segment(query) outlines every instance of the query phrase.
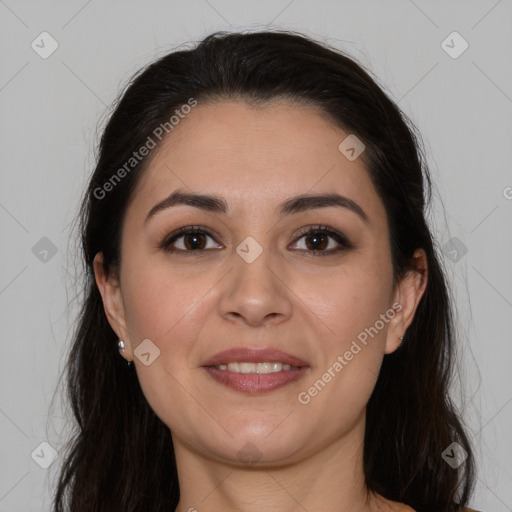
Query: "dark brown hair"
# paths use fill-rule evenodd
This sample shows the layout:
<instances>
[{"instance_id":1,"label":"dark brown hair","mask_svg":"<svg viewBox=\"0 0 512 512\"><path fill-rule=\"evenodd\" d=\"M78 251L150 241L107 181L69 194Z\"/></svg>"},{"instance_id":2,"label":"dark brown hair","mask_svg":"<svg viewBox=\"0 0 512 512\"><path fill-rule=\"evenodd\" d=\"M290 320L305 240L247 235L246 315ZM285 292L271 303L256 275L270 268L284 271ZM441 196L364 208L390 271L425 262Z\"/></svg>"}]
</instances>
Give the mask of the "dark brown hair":
<instances>
[{"instance_id":1,"label":"dark brown hair","mask_svg":"<svg viewBox=\"0 0 512 512\"><path fill-rule=\"evenodd\" d=\"M415 267L412 256L416 248L424 248L428 259L428 284L400 350L385 356L376 386L368 404L364 451L364 471L368 490L406 504L420 512L455 512L467 504L473 488L474 468L472 449L448 391L454 364L454 333L452 308L446 278L425 217L431 194L431 183L419 136L414 126L359 64L339 51L292 32L216 33L207 37L194 48L171 52L137 74L122 94L109 119L101 139L97 163L84 198L80 214L80 229L85 269L84 300L66 367L68 395L77 426L68 444L54 499L54 512L171 512L179 501L179 486L170 429L158 418L145 399L134 370L119 355L116 335L107 321L93 271L93 259L98 252L103 252L105 269L110 273L120 266L120 230L129 201L149 160L144 158L104 195L97 193L146 141L173 113L192 98L200 103L233 97L259 104L281 98L317 106L338 126L360 138L366 146L362 158L387 212L395 282ZM458 469L451 468L440 455L453 442L458 442L469 455Z\"/></svg>"}]
</instances>

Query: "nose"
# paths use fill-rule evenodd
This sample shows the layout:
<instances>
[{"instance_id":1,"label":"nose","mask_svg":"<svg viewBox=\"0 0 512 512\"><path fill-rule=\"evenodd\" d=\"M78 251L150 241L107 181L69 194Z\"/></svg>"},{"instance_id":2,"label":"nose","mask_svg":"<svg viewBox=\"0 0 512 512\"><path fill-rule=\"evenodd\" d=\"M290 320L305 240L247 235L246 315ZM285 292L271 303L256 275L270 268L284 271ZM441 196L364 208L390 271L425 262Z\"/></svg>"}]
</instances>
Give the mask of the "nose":
<instances>
[{"instance_id":1,"label":"nose","mask_svg":"<svg viewBox=\"0 0 512 512\"><path fill-rule=\"evenodd\" d=\"M293 308L291 298L293 294L288 283L286 283L288 272L281 266L271 260L269 251L265 250L254 260L245 260L237 253L233 254L233 268L224 281L221 298L219 304L220 314L230 321L239 322L254 327L280 323L289 319Z\"/></svg>"}]
</instances>

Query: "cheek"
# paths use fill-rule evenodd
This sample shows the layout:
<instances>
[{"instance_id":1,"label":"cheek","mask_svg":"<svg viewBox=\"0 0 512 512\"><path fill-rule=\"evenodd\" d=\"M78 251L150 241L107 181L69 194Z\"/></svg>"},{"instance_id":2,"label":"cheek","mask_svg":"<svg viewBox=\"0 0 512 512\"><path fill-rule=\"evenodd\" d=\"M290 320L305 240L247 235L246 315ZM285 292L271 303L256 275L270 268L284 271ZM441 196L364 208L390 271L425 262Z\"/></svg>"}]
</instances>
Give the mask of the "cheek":
<instances>
[{"instance_id":1,"label":"cheek","mask_svg":"<svg viewBox=\"0 0 512 512\"><path fill-rule=\"evenodd\" d=\"M131 343L137 357L137 347L143 340L148 339L155 344L159 351L158 357L152 365L145 366L136 360L137 369L142 386L149 400L157 400L163 389L175 391L174 396L180 396L182 385L191 390L195 388L191 370L198 370L194 365L197 358L197 342L211 311L213 294L209 294L220 280L217 274L194 271L193 267L179 271L161 262L155 262L146 254L137 259L133 252L130 260L126 259L126 272L123 284L123 294L125 306L125 316ZM138 271L128 271L129 267Z\"/></svg>"},{"instance_id":2,"label":"cheek","mask_svg":"<svg viewBox=\"0 0 512 512\"><path fill-rule=\"evenodd\" d=\"M194 372L198 369L191 368L190 355L204 322L200 317L204 316L208 302L206 294L215 282L210 283L208 277L186 272L179 275L165 266L151 264L139 265L137 272L127 272L124 285L125 311L128 330L134 351L143 340L148 339L155 344L159 351L158 357L147 367L140 360L135 361L139 381L146 399L157 416L172 430L186 437L187 433L185 426L189 424L178 419L185 410L189 422L201 424L204 420L204 411L201 407L200 393L194 381Z\"/></svg>"},{"instance_id":3,"label":"cheek","mask_svg":"<svg viewBox=\"0 0 512 512\"><path fill-rule=\"evenodd\" d=\"M330 335L322 337L322 349L324 353L319 366L308 381L306 386L313 386L304 390L312 399L310 404L313 408L334 407L339 403L342 407L332 414L339 415L340 425L350 417L354 417L364 408L373 390L380 368L384 354L386 336L389 323L395 312L390 308L389 299L392 286L391 271L379 273L367 267L359 270L332 278L326 291L318 297L316 305L310 298L310 308L317 307L316 312L320 311L318 304L323 305L323 320L330 329ZM387 268L384 266L373 268Z\"/></svg>"},{"instance_id":4,"label":"cheek","mask_svg":"<svg viewBox=\"0 0 512 512\"><path fill-rule=\"evenodd\" d=\"M392 289L392 277L391 268L381 261L379 265L375 262L372 266L353 267L348 271L330 276L328 284L311 300L311 307L322 313L326 323L331 329L334 342L340 348L374 325L378 322L377 328L383 339L387 327L387 322L382 326L381 317L390 307L389 301Z\"/></svg>"},{"instance_id":5,"label":"cheek","mask_svg":"<svg viewBox=\"0 0 512 512\"><path fill-rule=\"evenodd\" d=\"M187 271L179 272L161 263L154 263L146 256L140 264L131 266L128 261L126 268L136 268L137 271L128 270L123 285L123 295L125 299L125 314L130 334L136 344L147 337L159 345L176 339L176 332L180 330L181 324L191 324L197 313L197 308L211 286L207 275Z\"/></svg>"}]
</instances>

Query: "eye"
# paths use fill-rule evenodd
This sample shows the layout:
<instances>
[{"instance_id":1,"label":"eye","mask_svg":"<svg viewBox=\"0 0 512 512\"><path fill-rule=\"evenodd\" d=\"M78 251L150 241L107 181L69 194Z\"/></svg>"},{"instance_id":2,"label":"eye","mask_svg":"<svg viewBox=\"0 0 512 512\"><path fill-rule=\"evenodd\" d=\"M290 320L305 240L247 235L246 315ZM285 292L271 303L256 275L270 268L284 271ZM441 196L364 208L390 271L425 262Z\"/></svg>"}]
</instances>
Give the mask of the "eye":
<instances>
[{"instance_id":1,"label":"eye","mask_svg":"<svg viewBox=\"0 0 512 512\"><path fill-rule=\"evenodd\" d=\"M331 255L353 247L350 241L341 233L333 229L326 226L319 225L307 228L302 232L297 240L305 239L305 248L301 250L315 257ZM159 245L159 248L171 253L191 253L196 254L204 252L208 249L223 248L217 244L207 247L207 238L214 240L214 235L208 230L199 226L187 226L181 228L167 236ZM328 249L334 239L335 244L335 248Z\"/></svg>"},{"instance_id":2,"label":"eye","mask_svg":"<svg viewBox=\"0 0 512 512\"><path fill-rule=\"evenodd\" d=\"M188 226L179 229L164 239L159 246L160 248L172 253L181 252L204 252L204 249L210 249L216 247L206 247L205 238L209 238L213 239L213 235L208 231L198 226ZM178 243L182 247L173 247L179 239L183 239L182 242Z\"/></svg>"},{"instance_id":3,"label":"eye","mask_svg":"<svg viewBox=\"0 0 512 512\"><path fill-rule=\"evenodd\" d=\"M318 256L325 256L345 250L353 247L345 235L326 226L320 226L308 227L297 240L305 238L305 251L315 257ZM334 240L335 242L335 248L326 249L329 247L330 243L329 239Z\"/></svg>"}]
</instances>

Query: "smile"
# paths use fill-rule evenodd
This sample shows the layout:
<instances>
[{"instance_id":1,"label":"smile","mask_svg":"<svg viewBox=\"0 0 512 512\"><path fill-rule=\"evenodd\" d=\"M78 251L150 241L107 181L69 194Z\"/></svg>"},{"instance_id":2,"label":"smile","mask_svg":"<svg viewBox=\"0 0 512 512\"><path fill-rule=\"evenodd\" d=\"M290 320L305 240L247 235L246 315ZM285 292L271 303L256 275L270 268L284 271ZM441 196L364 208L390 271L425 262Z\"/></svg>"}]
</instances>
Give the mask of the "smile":
<instances>
[{"instance_id":1,"label":"smile","mask_svg":"<svg viewBox=\"0 0 512 512\"><path fill-rule=\"evenodd\" d=\"M221 364L214 367L220 370L226 370L237 373L250 374L263 374L274 373L282 371L289 371L298 370L299 367L288 364L284 364L280 362L261 362L257 363L251 362L231 362L227 364Z\"/></svg>"}]
</instances>

